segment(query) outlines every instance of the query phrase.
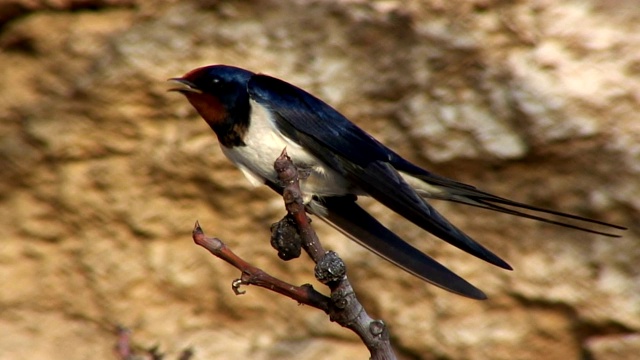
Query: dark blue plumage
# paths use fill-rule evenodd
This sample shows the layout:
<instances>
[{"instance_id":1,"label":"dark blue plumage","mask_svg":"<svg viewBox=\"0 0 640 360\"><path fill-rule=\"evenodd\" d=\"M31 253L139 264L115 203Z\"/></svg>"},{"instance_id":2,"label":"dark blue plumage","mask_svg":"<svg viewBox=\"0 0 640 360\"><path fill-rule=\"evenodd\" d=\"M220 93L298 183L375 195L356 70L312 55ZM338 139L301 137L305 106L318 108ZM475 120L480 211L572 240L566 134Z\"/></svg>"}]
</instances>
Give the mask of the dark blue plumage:
<instances>
[{"instance_id":1,"label":"dark blue plumage","mask_svg":"<svg viewBox=\"0 0 640 360\"><path fill-rule=\"evenodd\" d=\"M330 106L312 95L284 81L231 66L215 65L196 69L179 78L171 79L180 86L171 90L183 93L217 135L223 152L254 184L266 184L278 192L282 191L272 166L279 153L285 148L296 165L310 175L301 181L308 211L322 218L364 246L409 272L431 283L458 294L477 299L487 298L482 292L431 258L415 249L386 228L356 204L357 195L368 195L430 233L479 258L505 269L512 269L507 263L459 230L436 211L425 199L430 198L448 200L608 236L616 235L526 213L505 206L530 210L619 229L625 228L600 221L519 203L478 190L474 187L429 172L407 161L362 130Z\"/></svg>"}]
</instances>

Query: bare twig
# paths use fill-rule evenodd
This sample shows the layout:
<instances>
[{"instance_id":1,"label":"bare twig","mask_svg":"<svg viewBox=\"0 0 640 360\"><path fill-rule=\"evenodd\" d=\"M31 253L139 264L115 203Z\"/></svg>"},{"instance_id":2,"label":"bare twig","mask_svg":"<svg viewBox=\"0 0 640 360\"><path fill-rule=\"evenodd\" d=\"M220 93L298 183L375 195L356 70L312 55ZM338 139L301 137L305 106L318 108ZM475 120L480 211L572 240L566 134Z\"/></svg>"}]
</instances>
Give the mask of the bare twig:
<instances>
[{"instance_id":1,"label":"bare twig","mask_svg":"<svg viewBox=\"0 0 640 360\"><path fill-rule=\"evenodd\" d=\"M116 329L118 338L114 349L119 359L124 360L128 360L132 358L133 354L131 347L131 331L124 327L118 326L117 331Z\"/></svg>"},{"instance_id":2,"label":"bare twig","mask_svg":"<svg viewBox=\"0 0 640 360\"><path fill-rule=\"evenodd\" d=\"M241 271L241 277L232 283L232 288L237 295L245 293L238 288L243 285L255 285L278 293L286 296L300 303L314 307L328 313L329 309L329 298L314 290L312 286L307 284L300 286L296 286L289 284L270 275L264 271L250 264L231 251L220 239L214 238L206 237L198 222L196 222L192 235L195 243L205 248L214 255L220 258L235 267Z\"/></svg>"}]
</instances>

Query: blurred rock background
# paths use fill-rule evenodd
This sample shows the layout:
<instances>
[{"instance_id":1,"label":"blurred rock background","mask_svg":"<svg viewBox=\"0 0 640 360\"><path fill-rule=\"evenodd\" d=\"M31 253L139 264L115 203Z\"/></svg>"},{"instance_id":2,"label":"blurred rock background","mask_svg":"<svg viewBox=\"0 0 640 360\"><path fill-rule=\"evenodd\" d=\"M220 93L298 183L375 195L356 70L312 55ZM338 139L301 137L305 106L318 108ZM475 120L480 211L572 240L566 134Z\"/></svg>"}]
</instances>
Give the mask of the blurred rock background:
<instances>
[{"instance_id":1,"label":"blurred rock background","mask_svg":"<svg viewBox=\"0 0 640 360\"><path fill-rule=\"evenodd\" d=\"M253 189L223 157L213 135L181 96L167 92L165 80L206 64L232 64L280 77L313 92L410 160L442 174L513 199L629 226L622 239L612 239L441 202L434 204L457 225L510 262L516 270L508 273L471 257L416 229L371 201L363 201L393 229L489 294L489 301L471 301L434 288L384 262L319 222L314 222L326 246L339 252L347 263L351 279L370 313L388 323L398 352L402 359L634 359L640 351L640 9L636 0L422 1L298 1L2 0L0 9L0 359L114 359L115 324L131 327L137 346L158 345L171 356L190 345L197 359L367 359L369 354L352 334L327 321L322 313L255 287L239 298L229 288L239 273L192 243L190 233L196 219L209 235L221 237L240 255L291 283L314 283L310 259L281 263L269 245L269 225L284 215L282 200L266 189Z\"/></svg>"}]
</instances>

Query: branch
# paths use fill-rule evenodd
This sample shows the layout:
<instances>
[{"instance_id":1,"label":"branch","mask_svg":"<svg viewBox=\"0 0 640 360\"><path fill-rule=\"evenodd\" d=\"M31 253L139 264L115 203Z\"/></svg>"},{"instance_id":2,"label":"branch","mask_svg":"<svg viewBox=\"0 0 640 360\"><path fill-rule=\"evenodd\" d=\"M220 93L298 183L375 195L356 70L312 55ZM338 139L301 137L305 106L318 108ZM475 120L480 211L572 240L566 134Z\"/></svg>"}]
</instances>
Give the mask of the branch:
<instances>
[{"instance_id":1,"label":"branch","mask_svg":"<svg viewBox=\"0 0 640 360\"><path fill-rule=\"evenodd\" d=\"M370 351L372 359L397 359L390 344L388 330L383 321L371 318L358 300L352 287L346 275L346 267L342 261L335 252L326 252L322 246L307 216L299 183L299 172L287 154L285 149L275 163L274 167L284 188L283 195L285 206L289 214L295 221L302 239L302 246L316 264L315 274L317 279L329 286L331 293L330 319L345 327L350 329L358 335Z\"/></svg>"},{"instance_id":2,"label":"branch","mask_svg":"<svg viewBox=\"0 0 640 360\"><path fill-rule=\"evenodd\" d=\"M316 279L328 286L331 291L330 297L321 294L310 285L295 286L274 277L244 260L231 251L220 239L206 236L197 221L192 234L194 242L241 271L241 277L233 281L232 288L237 296L245 293L239 289L243 285L255 285L286 296L298 302L321 310L328 314L330 319L351 330L357 334L370 351L372 360L394 360L396 357L390 344L388 331L383 321L372 319L358 300L346 274L346 266L335 252L325 251L311 225L311 221L307 216L299 183L299 172L284 150L274 165L280 181L284 188L282 194L288 214L284 219L272 226L272 245L279 250L278 255L286 260L299 256L300 245L316 263L315 272ZM291 231L292 222L297 229Z\"/></svg>"}]
</instances>

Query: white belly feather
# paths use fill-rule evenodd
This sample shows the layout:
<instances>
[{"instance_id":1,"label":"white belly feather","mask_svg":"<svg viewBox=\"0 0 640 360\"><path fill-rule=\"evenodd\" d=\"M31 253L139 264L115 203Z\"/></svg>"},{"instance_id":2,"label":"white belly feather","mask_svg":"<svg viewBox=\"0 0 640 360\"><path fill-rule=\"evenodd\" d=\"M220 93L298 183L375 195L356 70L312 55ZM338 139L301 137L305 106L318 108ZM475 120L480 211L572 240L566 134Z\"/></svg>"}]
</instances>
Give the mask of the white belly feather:
<instances>
[{"instance_id":1,"label":"white belly feather","mask_svg":"<svg viewBox=\"0 0 640 360\"><path fill-rule=\"evenodd\" d=\"M288 154L297 166L303 166L311 171L309 177L301 180L301 189L305 195L305 202L310 201L313 195L325 196L349 194L349 184L343 177L323 163L300 146L284 136L276 129L273 121L266 110L255 101L251 101L252 112L250 126L243 139L246 146L238 146L230 148L221 145L222 151L244 174L254 186L262 185L266 179L277 183L277 174L272 166L285 147Z\"/></svg>"}]
</instances>

